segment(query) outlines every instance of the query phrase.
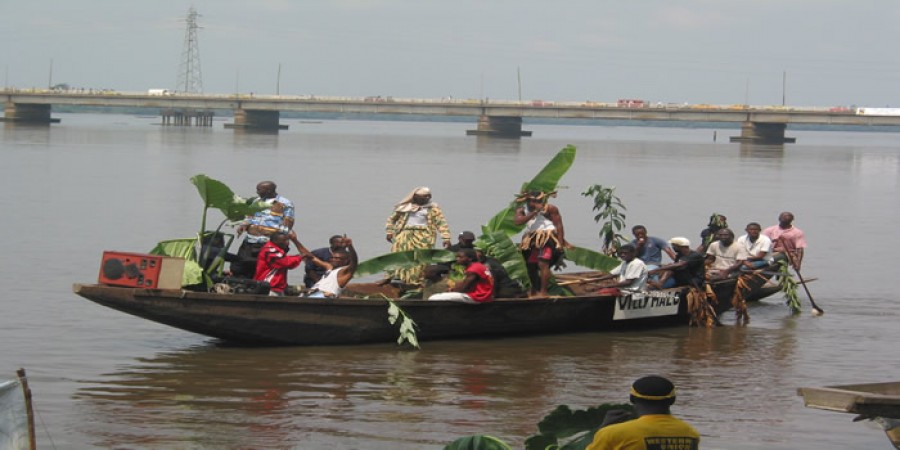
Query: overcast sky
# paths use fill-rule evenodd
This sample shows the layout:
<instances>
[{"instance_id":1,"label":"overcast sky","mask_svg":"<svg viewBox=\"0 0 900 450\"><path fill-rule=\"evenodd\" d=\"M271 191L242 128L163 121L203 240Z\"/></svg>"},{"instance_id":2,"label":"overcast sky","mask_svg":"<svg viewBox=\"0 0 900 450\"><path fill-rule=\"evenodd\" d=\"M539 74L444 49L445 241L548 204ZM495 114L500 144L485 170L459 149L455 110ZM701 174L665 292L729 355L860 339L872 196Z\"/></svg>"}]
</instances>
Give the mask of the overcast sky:
<instances>
[{"instance_id":1,"label":"overcast sky","mask_svg":"<svg viewBox=\"0 0 900 450\"><path fill-rule=\"evenodd\" d=\"M203 90L212 93L303 94L330 96L368 96L518 99L520 76L522 98L562 101L614 101L620 98L634 98L657 102L780 105L784 94L788 106L899 106L900 97L900 2L893 0L584 0L554 1L512 0L177 0L40 0L0 0L0 68L4 86L24 88L63 83L76 87L130 91L175 87L185 42L186 16L191 5L200 13L198 31Z\"/></svg>"}]
</instances>

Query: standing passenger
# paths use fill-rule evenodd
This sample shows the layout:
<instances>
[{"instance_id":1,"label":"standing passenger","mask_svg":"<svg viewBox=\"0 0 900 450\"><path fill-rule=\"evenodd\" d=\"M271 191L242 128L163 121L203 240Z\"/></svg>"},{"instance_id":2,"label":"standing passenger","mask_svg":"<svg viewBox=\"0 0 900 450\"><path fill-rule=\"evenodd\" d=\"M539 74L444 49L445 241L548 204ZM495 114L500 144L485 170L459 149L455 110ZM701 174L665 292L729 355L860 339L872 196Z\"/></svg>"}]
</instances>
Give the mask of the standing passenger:
<instances>
[{"instance_id":1,"label":"standing passenger","mask_svg":"<svg viewBox=\"0 0 900 450\"><path fill-rule=\"evenodd\" d=\"M231 262L231 272L234 277L245 278L253 278L258 255L264 244L269 241L269 236L276 232L288 232L292 230L294 223L294 206L292 202L276 192L277 186L273 181L262 181L256 187L258 197L252 200L264 202L270 207L249 217L236 229L239 237L243 232L247 232L238 251L238 261Z\"/></svg>"},{"instance_id":2,"label":"standing passenger","mask_svg":"<svg viewBox=\"0 0 900 450\"><path fill-rule=\"evenodd\" d=\"M566 242L562 218L558 208L548 202L549 196L555 196L555 193L546 193L539 191L532 191L522 195L517 199L525 204L516 210L514 222L517 225L526 225L520 246L525 259L531 284L531 291L529 297L538 298L548 296L548 290L551 273L551 265L556 263L562 255L564 249L571 246Z\"/></svg>"},{"instance_id":3,"label":"standing passenger","mask_svg":"<svg viewBox=\"0 0 900 450\"><path fill-rule=\"evenodd\" d=\"M395 205L394 211L389 217L386 224L386 240L392 243L391 252L399 252L420 249L432 249L436 241L436 235L440 234L444 248L450 247L450 231L446 220L440 207L432 201L432 195L429 187L420 187L415 189ZM407 284L421 284L423 265L410 268L399 269L390 274L388 279L395 278Z\"/></svg>"}]
</instances>

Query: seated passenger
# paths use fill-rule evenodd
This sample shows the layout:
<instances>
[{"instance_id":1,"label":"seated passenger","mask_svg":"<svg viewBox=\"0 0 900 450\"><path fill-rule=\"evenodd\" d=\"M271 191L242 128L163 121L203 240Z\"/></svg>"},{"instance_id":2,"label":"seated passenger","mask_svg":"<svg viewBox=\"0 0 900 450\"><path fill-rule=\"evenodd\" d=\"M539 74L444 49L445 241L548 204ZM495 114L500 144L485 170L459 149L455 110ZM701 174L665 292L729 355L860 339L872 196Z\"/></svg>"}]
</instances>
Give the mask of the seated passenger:
<instances>
[{"instance_id":1,"label":"seated passenger","mask_svg":"<svg viewBox=\"0 0 900 450\"><path fill-rule=\"evenodd\" d=\"M700 234L701 241L696 250L701 253L706 253L708 246L716 239L716 233L722 229L728 228L727 219L724 215L720 215L714 212L710 217L707 228L703 229Z\"/></svg>"},{"instance_id":2,"label":"seated passenger","mask_svg":"<svg viewBox=\"0 0 900 450\"><path fill-rule=\"evenodd\" d=\"M630 243L635 246L637 258L642 260L647 266L648 271L658 268L662 263L662 255L664 251L673 261L677 257L667 242L657 237L649 236L646 227L642 225L637 225L632 228L632 232L635 238Z\"/></svg>"},{"instance_id":3,"label":"seated passenger","mask_svg":"<svg viewBox=\"0 0 900 450\"><path fill-rule=\"evenodd\" d=\"M740 274L738 270L744 263L749 255L746 248L742 245L739 245L734 239L734 234L729 228L719 230L716 234L716 240L709 245L706 254L706 261L709 266L709 276L710 280L717 280L736 277Z\"/></svg>"},{"instance_id":4,"label":"seated passenger","mask_svg":"<svg viewBox=\"0 0 900 450\"><path fill-rule=\"evenodd\" d=\"M600 294L618 295L617 290L623 290L633 292L645 291L648 277L648 272L644 262L636 257L636 249L634 245L630 244L624 244L617 251L618 257L622 260L621 264L612 270L606 275L596 281L603 281L617 277L617 281L610 283L603 283L604 287L600 289Z\"/></svg>"},{"instance_id":5,"label":"seated passenger","mask_svg":"<svg viewBox=\"0 0 900 450\"><path fill-rule=\"evenodd\" d=\"M305 262L305 268L304 283L305 287L310 288L318 281L320 280L327 270L324 266L320 266L308 258ZM316 249L310 252L320 260L326 262L330 262L335 251L342 249L340 245L343 237L339 235L334 235L329 240L329 246Z\"/></svg>"},{"instance_id":6,"label":"seated passenger","mask_svg":"<svg viewBox=\"0 0 900 450\"><path fill-rule=\"evenodd\" d=\"M212 266L219 254L222 253L223 260L227 262L239 261L238 255L226 251L225 246L224 234L220 232L213 232L203 236L201 240L201 247L198 259L202 262L200 264L204 271L209 272L211 268L215 269Z\"/></svg>"},{"instance_id":7,"label":"seated passenger","mask_svg":"<svg viewBox=\"0 0 900 450\"><path fill-rule=\"evenodd\" d=\"M477 260L488 267L494 278L494 298L517 298L524 297L526 293L520 283L509 277L508 273L501 263L495 258L486 256L482 250L475 248Z\"/></svg>"},{"instance_id":8,"label":"seated passenger","mask_svg":"<svg viewBox=\"0 0 900 450\"><path fill-rule=\"evenodd\" d=\"M737 239L737 243L744 246L748 252L748 256L741 270L748 270L759 269L765 267L769 264L771 259L770 254L772 246L772 242L770 238L761 233L761 227L758 223L752 222L745 227L746 234Z\"/></svg>"},{"instance_id":9,"label":"seated passenger","mask_svg":"<svg viewBox=\"0 0 900 450\"><path fill-rule=\"evenodd\" d=\"M476 260L476 252L472 249L463 249L457 252L456 259L457 263L465 267L465 278L454 286L451 292L439 293L428 297L428 300L440 300L459 301L467 303L479 303L488 302L493 300L494 279L489 269L483 264Z\"/></svg>"},{"instance_id":10,"label":"seated passenger","mask_svg":"<svg viewBox=\"0 0 900 450\"><path fill-rule=\"evenodd\" d=\"M309 255L311 260L316 264L325 267L327 270L320 280L314 284L306 296L312 298L334 298L339 297L343 289L353 277L358 264L358 258L351 239L343 236L340 246L343 250L333 251L331 262L322 261L313 255Z\"/></svg>"},{"instance_id":11,"label":"seated passenger","mask_svg":"<svg viewBox=\"0 0 900 450\"><path fill-rule=\"evenodd\" d=\"M260 282L268 282L271 288L269 295L274 296L283 296L288 285L287 280L288 270L298 267L303 259L303 255L288 255L290 240L294 240L301 252L306 249L299 244L293 231L289 233L279 231L270 235L268 240L261 248L257 258L256 270L253 279Z\"/></svg>"},{"instance_id":12,"label":"seated passenger","mask_svg":"<svg viewBox=\"0 0 900 450\"><path fill-rule=\"evenodd\" d=\"M705 256L690 248L690 241L684 237L672 237L669 242L676 254L675 263L663 266L656 270L659 280L648 282L651 288L658 289L686 286L701 287L705 282Z\"/></svg>"}]
</instances>

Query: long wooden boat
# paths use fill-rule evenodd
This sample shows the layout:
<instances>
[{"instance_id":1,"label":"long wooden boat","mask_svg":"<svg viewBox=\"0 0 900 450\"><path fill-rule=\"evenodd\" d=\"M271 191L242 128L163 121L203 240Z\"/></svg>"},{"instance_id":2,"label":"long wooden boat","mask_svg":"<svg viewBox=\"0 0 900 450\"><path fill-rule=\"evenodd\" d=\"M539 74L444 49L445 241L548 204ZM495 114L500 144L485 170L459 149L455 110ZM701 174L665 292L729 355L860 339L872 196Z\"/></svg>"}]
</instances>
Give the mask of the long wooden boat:
<instances>
[{"instance_id":1,"label":"long wooden boat","mask_svg":"<svg viewBox=\"0 0 900 450\"><path fill-rule=\"evenodd\" d=\"M255 345L334 345L397 341L398 328L388 322L389 298L417 323L417 337L419 341L630 329L688 325L689 319L685 291L678 289L659 291L641 297L591 295L587 294L541 299L511 298L479 304L439 301L396 299L398 292L392 286L377 286L371 283L353 283L345 291L346 297L330 299L202 292L174 289L153 289L109 286L100 284L74 284L75 293L98 304L153 321L238 344ZM716 309L721 313L729 308L733 282L715 286L720 301ZM762 285L746 299L752 301L773 294L778 289Z\"/></svg>"}]
</instances>

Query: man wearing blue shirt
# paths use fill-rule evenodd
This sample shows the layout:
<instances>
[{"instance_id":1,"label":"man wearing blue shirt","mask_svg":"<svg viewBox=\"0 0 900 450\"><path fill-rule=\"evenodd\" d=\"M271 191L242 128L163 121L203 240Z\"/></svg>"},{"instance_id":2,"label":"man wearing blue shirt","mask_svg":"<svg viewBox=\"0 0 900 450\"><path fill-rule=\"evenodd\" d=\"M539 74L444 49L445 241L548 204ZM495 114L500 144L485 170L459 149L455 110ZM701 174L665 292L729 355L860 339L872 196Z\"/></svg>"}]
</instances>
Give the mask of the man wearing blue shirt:
<instances>
[{"instance_id":1,"label":"man wearing blue shirt","mask_svg":"<svg viewBox=\"0 0 900 450\"><path fill-rule=\"evenodd\" d=\"M632 228L632 232L635 238L630 243L635 246L637 254L637 258L643 260L649 270L657 269L662 263L662 253L665 252L674 262L676 255L669 244L664 240L657 237L648 236L646 227L642 225L637 225Z\"/></svg>"},{"instance_id":2,"label":"man wearing blue shirt","mask_svg":"<svg viewBox=\"0 0 900 450\"><path fill-rule=\"evenodd\" d=\"M294 205L290 200L276 193L277 185L271 181L263 181L256 186L257 196L253 201L261 201L268 204L269 208L249 216L237 229L239 236L244 233L244 238L238 252L239 261L235 261L231 265L232 276L240 278L253 278L255 273L258 254L263 245L269 241L269 236L277 232L290 232L294 224Z\"/></svg>"}]
</instances>

